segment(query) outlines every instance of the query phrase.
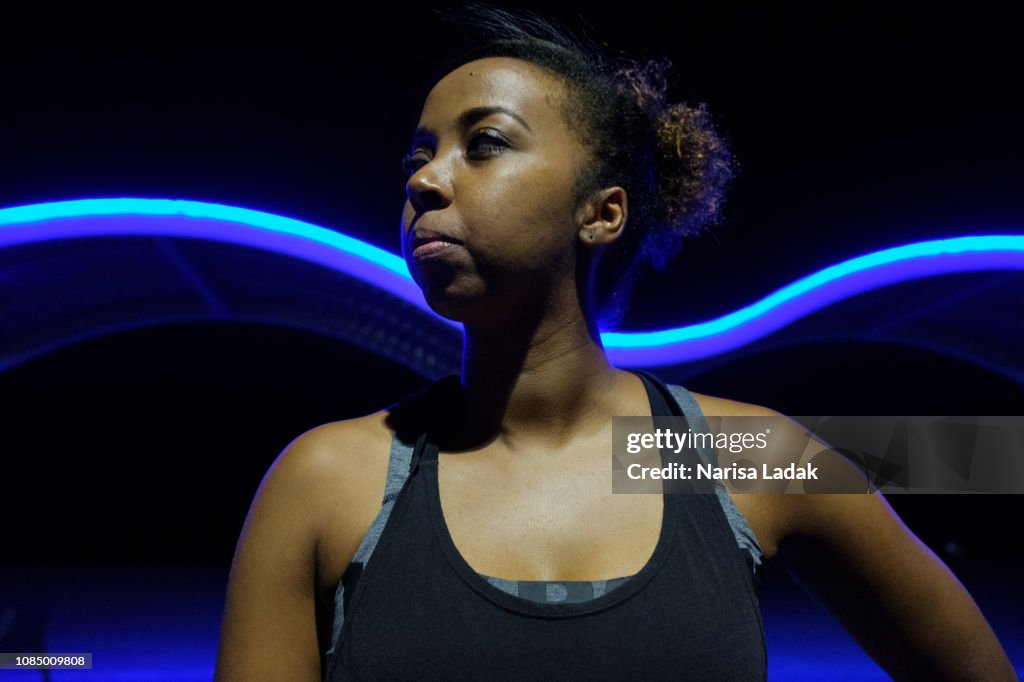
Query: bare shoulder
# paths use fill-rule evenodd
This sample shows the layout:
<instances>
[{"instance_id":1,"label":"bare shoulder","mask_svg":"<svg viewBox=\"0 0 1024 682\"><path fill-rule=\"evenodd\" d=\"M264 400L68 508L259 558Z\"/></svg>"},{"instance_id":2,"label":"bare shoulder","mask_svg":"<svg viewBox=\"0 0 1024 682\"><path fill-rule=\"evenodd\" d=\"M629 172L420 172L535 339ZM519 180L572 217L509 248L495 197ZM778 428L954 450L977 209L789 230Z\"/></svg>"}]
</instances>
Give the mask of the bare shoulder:
<instances>
[{"instance_id":1,"label":"bare shoulder","mask_svg":"<svg viewBox=\"0 0 1024 682\"><path fill-rule=\"evenodd\" d=\"M284 450L274 466L289 466L304 470L309 474L324 478L323 484L331 487L332 492L339 492L333 486L341 481L347 487L356 487L365 482L361 477L373 473L374 467L380 464L381 444L390 438L390 430L386 423L388 410L382 410L368 415L330 422L314 427L296 437Z\"/></svg>"},{"instance_id":2,"label":"bare shoulder","mask_svg":"<svg viewBox=\"0 0 1024 682\"><path fill-rule=\"evenodd\" d=\"M766 440L766 447L759 449L758 460L770 466L785 466L791 463L800 463L811 456L831 449L796 420L774 409L761 405L701 394L693 393L705 417L721 417L716 426L724 431L731 432L735 430L756 431L766 428L771 429L771 437Z\"/></svg>"},{"instance_id":3,"label":"bare shoulder","mask_svg":"<svg viewBox=\"0 0 1024 682\"><path fill-rule=\"evenodd\" d=\"M389 430L386 421L389 411L385 409L367 415L329 422L314 427L302 433L291 442L285 451L297 449L303 453L300 457L307 458L323 466L328 466L336 462L339 458L358 459L363 456L359 446L368 446L380 438L382 431Z\"/></svg>"},{"instance_id":4,"label":"bare shoulder","mask_svg":"<svg viewBox=\"0 0 1024 682\"><path fill-rule=\"evenodd\" d=\"M386 482L391 445L392 431L388 423L389 410L385 409L368 415L323 424L300 435L287 449L295 450L311 481L308 490L315 497L316 575L317 599L320 604L329 605L341 576L349 564L381 506Z\"/></svg>"},{"instance_id":5,"label":"bare shoulder","mask_svg":"<svg viewBox=\"0 0 1024 682\"><path fill-rule=\"evenodd\" d=\"M329 611L323 608L324 551L345 552L357 542L358 524L380 504L387 464L385 448L381 472L381 428L384 412L326 424L307 430L288 444L269 468L255 494L238 541L230 572L215 675L217 682L262 679L320 679L319 663Z\"/></svg>"},{"instance_id":6,"label":"bare shoulder","mask_svg":"<svg viewBox=\"0 0 1024 682\"><path fill-rule=\"evenodd\" d=\"M700 396L697 401L708 416L779 417L771 422L773 433L763 454L763 461L770 466L782 466L795 462L803 462L813 458L816 463L828 461L830 483L859 481L864 477L846 459L796 421L779 412L768 407L710 396ZM774 521L778 532L776 540L780 540L789 535L824 529L830 530L836 527L832 516L840 510L847 514L860 513L866 505L872 507L885 506L879 495L873 500L855 500L866 496L857 494L833 495L819 492L815 494L783 494L755 496L773 501ZM839 479L839 466L849 474L849 479ZM740 499L752 496L740 494L733 496L738 505Z\"/></svg>"},{"instance_id":7,"label":"bare shoulder","mask_svg":"<svg viewBox=\"0 0 1024 682\"><path fill-rule=\"evenodd\" d=\"M315 536L321 537L334 511L347 511L351 503L358 503L358 498L378 477L383 488L382 466L386 476L387 450L384 444L390 433L384 421L388 411L381 411L368 415L325 423L305 431L290 442L273 463L263 485L271 478L279 479L288 486L295 497L304 499L304 503L314 515L311 519Z\"/></svg>"}]
</instances>

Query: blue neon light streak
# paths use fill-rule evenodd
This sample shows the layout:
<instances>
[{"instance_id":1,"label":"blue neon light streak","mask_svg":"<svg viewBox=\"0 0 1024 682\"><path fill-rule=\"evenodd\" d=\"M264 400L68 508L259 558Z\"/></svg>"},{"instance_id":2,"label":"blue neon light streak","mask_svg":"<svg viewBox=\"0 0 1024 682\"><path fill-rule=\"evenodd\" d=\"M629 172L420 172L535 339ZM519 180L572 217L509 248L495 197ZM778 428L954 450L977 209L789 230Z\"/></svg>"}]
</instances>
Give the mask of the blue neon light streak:
<instances>
[{"instance_id":1,"label":"blue neon light streak","mask_svg":"<svg viewBox=\"0 0 1024 682\"><path fill-rule=\"evenodd\" d=\"M0 209L0 247L51 240L115 235L191 237L246 245L294 256L356 276L430 312L402 257L337 232L305 222L260 211L196 201L160 199L117 198L56 202ZM682 327L646 332L603 332L602 341L610 360L618 366L649 366L678 363L721 353L745 345L833 303L885 285L921 277L974 270L1024 269L1024 235L1007 234L961 237L919 242L877 251L830 266L798 280L749 305L715 319ZM454 327L459 324L436 315L438 319Z\"/></svg>"},{"instance_id":2,"label":"blue neon light streak","mask_svg":"<svg viewBox=\"0 0 1024 682\"><path fill-rule=\"evenodd\" d=\"M118 198L114 199L89 199L31 205L0 210L0 248L19 244L61 239L104 236L163 236L188 237L240 244L296 257L347 273L385 290L424 309L428 309L402 258L382 249L332 230L298 220L260 211L197 201L158 199ZM444 319L454 327L458 324Z\"/></svg>"}]
</instances>

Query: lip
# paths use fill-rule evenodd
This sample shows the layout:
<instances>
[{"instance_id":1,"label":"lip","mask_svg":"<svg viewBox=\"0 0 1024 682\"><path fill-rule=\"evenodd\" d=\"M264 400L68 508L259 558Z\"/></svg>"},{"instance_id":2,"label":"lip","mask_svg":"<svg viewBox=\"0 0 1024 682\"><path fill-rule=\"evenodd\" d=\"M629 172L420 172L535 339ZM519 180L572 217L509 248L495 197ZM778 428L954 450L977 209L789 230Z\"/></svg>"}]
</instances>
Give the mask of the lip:
<instances>
[{"instance_id":1,"label":"lip","mask_svg":"<svg viewBox=\"0 0 1024 682\"><path fill-rule=\"evenodd\" d=\"M413 249L412 256L418 260L434 258L443 256L462 245L456 243L438 239L433 240L423 241Z\"/></svg>"},{"instance_id":2,"label":"lip","mask_svg":"<svg viewBox=\"0 0 1024 682\"><path fill-rule=\"evenodd\" d=\"M416 225L409 233L409 250L414 258L421 260L434 257L452 250L452 247L461 245L462 241L455 237L443 232Z\"/></svg>"},{"instance_id":3,"label":"lip","mask_svg":"<svg viewBox=\"0 0 1024 682\"><path fill-rule=\"evenodd\" d=\"M413 252L420 246L433 242L439 241L458 245L462 243L459 239L445 233L425 228L416 227L410 234L410 242Z\"/></svg>"}]
</instances>

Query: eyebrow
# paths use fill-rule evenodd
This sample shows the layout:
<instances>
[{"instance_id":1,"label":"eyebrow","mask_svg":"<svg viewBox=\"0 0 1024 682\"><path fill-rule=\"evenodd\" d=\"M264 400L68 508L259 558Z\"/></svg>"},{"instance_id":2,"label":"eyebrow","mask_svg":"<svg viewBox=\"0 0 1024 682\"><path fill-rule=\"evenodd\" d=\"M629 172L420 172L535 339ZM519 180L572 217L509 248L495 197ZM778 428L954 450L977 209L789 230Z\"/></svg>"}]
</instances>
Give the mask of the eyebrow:
<instances>
[{"instance_id":1,"label":"eyebrow","mask_svg":"<svg viewBox=\"0 0 1024 682\"><path fill-rule=\"evenodd\" d=\"M460 114L456 122L457 127L462 130L465 130L480 120L497 113L504 113L517 121L532 134L532 130L525 120L513 111L505 107L495 105L493 106L483 106L471 108L466 110ZM430 137L434 136L433 131L429 128L421 126L416 128L412 135L414 140L426 137Z\"/></svg>"}]
</instances>

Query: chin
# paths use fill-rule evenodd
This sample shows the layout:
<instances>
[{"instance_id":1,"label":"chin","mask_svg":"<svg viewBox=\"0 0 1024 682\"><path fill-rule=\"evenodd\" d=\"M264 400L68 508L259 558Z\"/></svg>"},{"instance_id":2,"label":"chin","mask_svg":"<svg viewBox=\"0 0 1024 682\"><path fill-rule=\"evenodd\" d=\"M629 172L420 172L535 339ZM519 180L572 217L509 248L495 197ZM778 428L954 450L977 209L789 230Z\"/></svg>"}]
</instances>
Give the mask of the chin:
<instances>
[{"instance_id":1,"label":"chin","mask_svg":"<svg viewBox=\"0 0 1024 682\"><path fill-rule=\"evenodd\" d=\"M486 298L467 296L458 296L449 294L426 297L426 301L431 310L440 316L451 321L464 324L470 323L487 324L492 324L508 319L505 315L501 313L499 307L495 305L494 301Z\"/></svg>"},{"instance_id":2,"label":"chin","mask_svg":"<svg viewBox=\"0 0 1024 682\"><path fill-rule=\"evenodd\" d=\"M483 307L479 299L475 297L456 294L450 291L434 292L427 290L424 294L424 299L432 311L445 318L457 322L463 322L474 317L473 312Z\"/></svg>"}]
</instances>

